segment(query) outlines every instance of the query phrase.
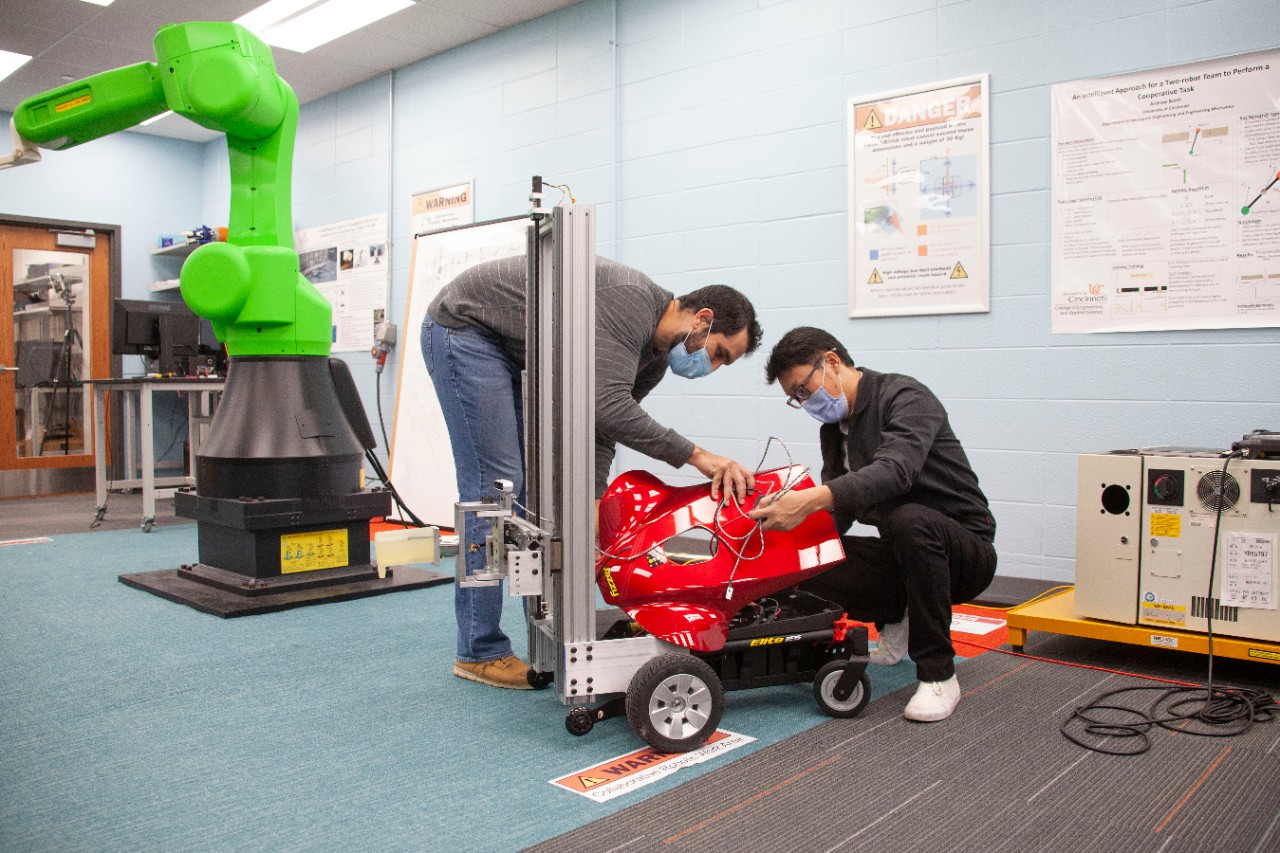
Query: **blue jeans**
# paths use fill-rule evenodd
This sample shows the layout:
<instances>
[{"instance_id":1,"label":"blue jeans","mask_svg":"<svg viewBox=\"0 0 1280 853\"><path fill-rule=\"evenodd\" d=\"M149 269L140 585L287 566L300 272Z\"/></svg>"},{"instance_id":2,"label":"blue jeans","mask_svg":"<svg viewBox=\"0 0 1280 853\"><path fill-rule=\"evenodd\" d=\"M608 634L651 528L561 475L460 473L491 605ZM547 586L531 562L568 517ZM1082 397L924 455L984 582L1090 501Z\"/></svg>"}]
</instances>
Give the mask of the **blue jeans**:
<instances>
[{"instance_id":1,"label":"blue jeans","mask_svg":"<svg viewBox=\"0 0 1280 853\"><path fill-rule=\"evenodd\" d=\"M503 479L513 482L518 501L524 502L523 418L521 368L505 351L496 337L472 326L452 330L426 319L421 330L421 349L448 428L455 465L458 491L462 502L497 496L493 481ZM457 660L465 662L492 661L512 654L511 640L500 628L504 594L502 586L455 589L455 610L457 625ZM484 568L484 542L489 526L470 518L465 542L459 542L459 558L464 558L468 574Z\"/></svg>"}]
</instances>

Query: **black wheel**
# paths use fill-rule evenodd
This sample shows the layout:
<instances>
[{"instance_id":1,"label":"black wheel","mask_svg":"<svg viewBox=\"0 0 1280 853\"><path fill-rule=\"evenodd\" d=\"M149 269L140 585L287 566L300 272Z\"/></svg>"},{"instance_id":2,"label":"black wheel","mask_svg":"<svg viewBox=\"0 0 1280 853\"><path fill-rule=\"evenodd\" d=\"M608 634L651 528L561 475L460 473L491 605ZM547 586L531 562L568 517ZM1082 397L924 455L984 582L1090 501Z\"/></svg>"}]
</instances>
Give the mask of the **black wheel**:
<instances>
[{"instance_id":1,"label":"black wheel","mask_svg":"<svg viewBox=\"0 0 1280 853\"><path fill-rule=\"evenodd\" d=\"M679 654L662 654L650 660L639 669L633 678L626 693L625 704L628 720L639 736L655 749L668 753L689 751L703 744L716 729L723 713L724 695L720 680L709 665L696 657Z\"/></svg>"},{"instance_id":2,"label":"black wheel","mask_svg":"<svg viewBox=\"0 0 1280 853\"><path fill-rule=\"evenodd\" d=\"M554 676L554 672L539 672L530 666L526 675L527 681L531 688L538 690L543 689L552 683Z\"/></svg>"},{"instance_id":3,"label":"black wheel","mask_svg":"<svg viewBox=\"0 0 1280 853\"><path fill-rule=\"evenodd\" d=\"M576 707L567 714L565 720L565 725L568 732L576 736L584 736L593 729L595 722L595 716L591 709L586 707Z\"/></svg>"},{"instance_id":4,"label":"black wheel","mask_svg":"<svg viewBox=\"0 0 1280 853\"><path fill-rule=\"evenodd\" d=\"M864 670L849 697L844 700L838 700L834 694L836 686L846 668L852 665L848 660L836 660L825 665L818 671L813 683L814 696L820 708L828 715L837 718L851 718L860 713L870 700L871 690L870 679Z\"/></svg>"}]
</instances>

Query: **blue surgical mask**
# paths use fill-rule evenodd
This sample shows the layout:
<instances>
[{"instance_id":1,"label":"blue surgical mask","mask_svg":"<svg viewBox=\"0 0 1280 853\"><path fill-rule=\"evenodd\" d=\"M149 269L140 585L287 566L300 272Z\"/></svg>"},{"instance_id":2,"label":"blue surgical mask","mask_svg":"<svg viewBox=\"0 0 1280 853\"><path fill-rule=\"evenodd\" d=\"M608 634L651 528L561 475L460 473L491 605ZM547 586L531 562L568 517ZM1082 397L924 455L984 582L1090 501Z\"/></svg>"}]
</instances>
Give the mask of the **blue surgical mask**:
<instances>
[{"instance_id":1,"label":"blue surgical mask","mask_svg":"<svg viewBox=\"0 0 1280 853\"><path fill-rule=\"evenodd\" d=\"M694 379L707 376L714 372L707 346L709 342L710 324L707 333L708 339L704 347L693 353L689 352L686 345L688 338L692 333L692 328L686 338L672 348L668 353L667 357L669 366L673 373L685 378Z\"/></svg>"},{"instance_id":2,"label":"blue surgical mask","mask_svg":"<svg viewBox=\"0 0 1280 853\"><path fill-rule=\"evenodd\" d=\"M803 409L820 422L830 424L836 423L848 416L848 400L844 392L842 376L839 396L832 396L825 388L826 366L824 362L823 369L823 385L801 404Z\"/></svg>"}]
</instances>

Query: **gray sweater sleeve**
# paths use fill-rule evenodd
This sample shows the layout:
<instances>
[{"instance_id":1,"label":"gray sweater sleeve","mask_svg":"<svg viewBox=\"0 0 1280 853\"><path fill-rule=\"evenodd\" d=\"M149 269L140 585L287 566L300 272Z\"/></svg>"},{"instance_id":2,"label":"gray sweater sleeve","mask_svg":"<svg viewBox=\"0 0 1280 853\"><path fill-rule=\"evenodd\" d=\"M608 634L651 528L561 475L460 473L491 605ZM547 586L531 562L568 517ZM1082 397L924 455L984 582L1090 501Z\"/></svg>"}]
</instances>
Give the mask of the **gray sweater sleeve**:
<instances>
[{"instance_id":1,"label":"gray sweater sleeve","mask_svg":"<svg viewBox=\"0 0 1280 853\"><path fill-rule=\"evenodd\" d=\"M670 296L637 271L620 265L611 265L613 269L598 269L597 274L607 278L597 284L596 327L596 486L598 495L603 493L617 443L676 467L683 465L693 452L694 444L674 430L660 424L641 408L639 401L656 385L665 369L665 363L655 365L651 351L652 336Z\"/></svg>"}]
</instances>

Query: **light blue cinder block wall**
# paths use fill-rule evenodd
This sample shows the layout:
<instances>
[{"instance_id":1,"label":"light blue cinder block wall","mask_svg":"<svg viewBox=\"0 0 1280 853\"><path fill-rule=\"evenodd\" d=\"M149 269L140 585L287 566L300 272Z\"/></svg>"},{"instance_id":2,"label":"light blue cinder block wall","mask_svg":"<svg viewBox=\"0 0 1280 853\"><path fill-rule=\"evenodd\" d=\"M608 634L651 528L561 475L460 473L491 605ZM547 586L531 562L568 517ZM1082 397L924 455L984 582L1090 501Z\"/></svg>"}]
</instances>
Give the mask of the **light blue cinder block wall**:
<instances>
[{"instance_id":1,"label":"light blue cinder block wall","mask_svg":"<svg viewBox=\"0 0 1280 853\"><path fill-rule=\"evenodd\" d=\"M816 424L782 405L777 389L763 385L762 367L769 348L789 327L822 325L844 340L860 364L920 377L943 399L995 509L1002 575L1070 581L1073 573L1076 458L1080 452L1154 444L1225 445L1253 427L1280 428L1280 332L1274 329L1061 336L1049 334L1049 96L1051 84L1280 46L1280 8L1268 0L1098 2L1094 0L902 0L894 3L859 0L591 0L483 39L303 108L295 175L297 225L303 227L391 208L392 320L401 321L409 266L408 201L411 192L464 178L474 179L478 220L524 212L530 174L570 182L579 200L599 206L599 251L641 268L678 294L708 282L726 282L748 293L760 310L766 341L756 357L701 381L667 379L645 404L653 414L709 449L755 465L768 435L783 438L797 461L817 466ZM991 74L992 300L989 314L916 318L847 319L845 99L982 72ZM225 155L211 142L205 153L205 219L217 220ZM693 477L623 450L618 467L648 467L673 482ZM350 357L372 413L372 372L365 355ZM382 387L387 415L396 376L390 369Z\"/></svg>"}]
</instances>

